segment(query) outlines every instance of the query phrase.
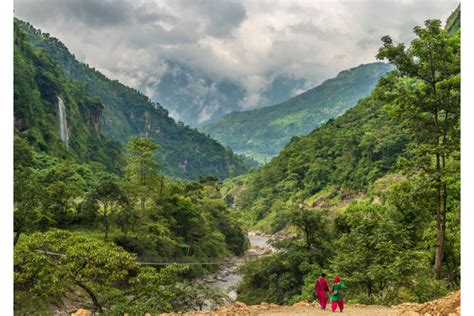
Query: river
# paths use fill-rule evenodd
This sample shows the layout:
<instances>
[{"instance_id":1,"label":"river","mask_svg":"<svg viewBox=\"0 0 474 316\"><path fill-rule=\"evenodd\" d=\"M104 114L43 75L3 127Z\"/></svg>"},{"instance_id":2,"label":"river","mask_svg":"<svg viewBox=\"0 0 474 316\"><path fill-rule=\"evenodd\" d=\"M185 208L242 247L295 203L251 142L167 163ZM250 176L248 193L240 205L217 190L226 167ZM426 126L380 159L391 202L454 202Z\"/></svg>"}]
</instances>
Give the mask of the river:
<instances>
[{"instance_id":1,"label":"river","mask_svg":"<svg viewBox=\"0 0 474 316\"><path fill-rule=\"evenodd\" d=\"M219 289L226 293L232 301L235 301L237 297L236 288L238 284L242 279L242 275L238 273L238 268L248 260L253 260L263 255L275 251L267 242L271 239L271 236L264 235L253 232L249 232L248 236L250 243L250 247L244 255L244 256L236 258L229 264L223 267L218 271L206 277L204 281L211 286Z\"/></svg>"}]
</instances>

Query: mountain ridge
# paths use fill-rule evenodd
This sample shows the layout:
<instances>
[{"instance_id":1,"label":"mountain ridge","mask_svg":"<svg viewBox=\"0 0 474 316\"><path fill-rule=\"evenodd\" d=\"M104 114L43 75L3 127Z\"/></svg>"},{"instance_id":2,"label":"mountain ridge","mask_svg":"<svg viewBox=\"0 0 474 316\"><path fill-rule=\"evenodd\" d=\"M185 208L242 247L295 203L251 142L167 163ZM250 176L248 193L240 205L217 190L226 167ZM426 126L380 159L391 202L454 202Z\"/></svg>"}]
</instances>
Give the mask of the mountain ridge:
<instances>
[{"instance_id":1,"label":"mountain ridge","mask_svg":"<svg viewBox=\"0 0 474 316\"><path fill-rule=\"evenodd\" d=\"M149 136L161 146L158 150L158 160L165 174L174 177L188 179L193 179L201 176L214 175L221 178L237 175L248 170L248 166L244 159L234 155L232 151L214 140L181 122L177 122L168 115L168 111L159 104L152 101L137 90L126 86L115 80L111 80L94 68L77 60L75 57L61 41L35 28L30 24L15 18L15 23L21 31L25 32L33 45L44 50L56 59L62 67L67 76L72 79L86 85L88 94L94 97L99 98L104 107L101 120L102 132L109 139L125 144L130 136L135 135Z\"/></svg>"},{"instance_id":2,"label":"mountain ridge","mask_svg":"<svg viewBox=\"0 0 474 316\"><path fill-rule=\"evenodd\" d=\"M294 136L306 134L326 121L343 113L348 109L355 105L358 100L368 95L382 75L393 69L391 65L379 62L362 65L342 71L334 78L328 79L321 84L286 101L278 104L249 111L235 112L225 115L215 122L205 125L201 129L222 143L228 146L238 153L246 155L262 162L276 155L283 146Z\"/></svg>"}]
</instances>

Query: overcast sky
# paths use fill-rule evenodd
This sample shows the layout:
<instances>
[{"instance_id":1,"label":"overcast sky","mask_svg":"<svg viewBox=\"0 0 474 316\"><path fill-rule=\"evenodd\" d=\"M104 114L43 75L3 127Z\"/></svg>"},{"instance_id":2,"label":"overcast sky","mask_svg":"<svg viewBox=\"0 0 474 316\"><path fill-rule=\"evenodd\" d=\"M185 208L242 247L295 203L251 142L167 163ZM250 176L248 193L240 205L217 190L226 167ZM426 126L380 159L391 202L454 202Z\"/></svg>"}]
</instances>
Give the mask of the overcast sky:
<instances>
[{"instance_id":1,"label":"overcast sky","mask_svg":"<svg viewBox=\"0 0 474 316\"><path fill-rule=\"evenodd\" d=\"M151 98L160 100L157 87L162 77L176 69L172 65L180 65L215 82L226 80L235 84L243 91L238 103L239 109L248 109L268 104L269 100L264 94L277 76L283 75L298 82L291 94L295 95L318 84L345 69L373 61L383 35L389 35L397 41L407 42L412 39L412 28L427 19L440 18L444 22L460 1L454 0L430 1L410 0L388 1L375 0L345 1L272 1L252 0L246 1L200 0L141 1L137 0L15 0L15 15L58 38L80 59L112 78L139 89ZM212 85L202 85L196 78L195 94L213 94ZM217 108L218 104L211 108L201 104L204 117ZM179 117L181 113L174 113L175 117Z\"/></svg>"}]
</instances>

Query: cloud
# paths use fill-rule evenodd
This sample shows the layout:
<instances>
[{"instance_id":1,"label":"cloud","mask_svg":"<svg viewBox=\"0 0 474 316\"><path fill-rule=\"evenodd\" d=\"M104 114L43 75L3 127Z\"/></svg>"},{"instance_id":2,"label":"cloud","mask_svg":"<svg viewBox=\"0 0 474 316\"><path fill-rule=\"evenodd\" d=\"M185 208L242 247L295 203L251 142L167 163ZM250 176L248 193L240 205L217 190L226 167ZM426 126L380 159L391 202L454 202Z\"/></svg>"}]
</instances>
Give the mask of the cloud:
<instances>
[{"instance_id":1,"label":"cloud","mask_svg":"<svg viewBox=\"0 0 474 316\"><path fill-rule=\"evenodd\" d=\"M196 125L230 111L254 108L277 102L283 98L312 87L348 68L374 61L382 35L390 35L397 41L408 42L413 39L412 27L423 24L425 19L438 18L444 21L457 5L458 0L423 0L307 1L243 0L239 1L199 0L15 0L15 15L60 39L83 61L95 67L113 79L117 79L146 93L187 123Z\"/></svg>"}]
</instances>

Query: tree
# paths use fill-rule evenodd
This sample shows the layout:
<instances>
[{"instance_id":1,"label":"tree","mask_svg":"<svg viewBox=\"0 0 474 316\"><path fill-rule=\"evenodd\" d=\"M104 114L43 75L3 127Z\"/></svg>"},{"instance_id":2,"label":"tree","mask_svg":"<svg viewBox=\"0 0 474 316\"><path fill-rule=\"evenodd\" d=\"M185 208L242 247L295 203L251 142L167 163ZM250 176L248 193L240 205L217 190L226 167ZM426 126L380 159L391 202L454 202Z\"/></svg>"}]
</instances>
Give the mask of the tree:
<instances>
[{"instance_id":1,"label":"tree","mask_svg":"<svg viewBox=\"0 0 474 316\"><path fill-rule=\"evenodd\" d=\"M428 176L432 176L436 192L435 196L436 204L436 222L437 234L434 272L435 278L440 280L445 246L446 230L446 219L449 191L446 178L450 175L446 172L450 157L458 155L460 139L459 127L460 113L460 41L459 32L452 37L443 29L439 20L427 20L424 28L415 26L414 31L417 37L407 49L404 44L394 45L392 39L388 36L382 37L383 45L379 50L377 58L386 59L398 68L393 75L381 82L388 89L381 97L390 104L390 112L402 122L403 126L411 131L414 138L411 154L419 158L417 165L421 165Z\"/></svg>"},{"instance_id":2,"label":"tree","mask_svg":"<svg viewBox=\"0 0 474 316\"><path fill-rule=\"evenodd\" d=\"M44 187L45 193L42 197L42 203L45 208L41 211L46 211L51 214L54 227L61 228L65 228L74 221L79 202L88 189L88 184L86 180L79 172L80 166L71 160L66 160L52 165L51 167L39 170L38 181Z\"/></svg>"},{"instance_id":3,"label":"tree","mask_svg":"<svg viewBox=\"0 0 474 316\"><path fill-rule=\"evenodd\" d=\"M159 165L156 161L156 157L155 152L159 145L154 143L150 138L131 136L127 145L127 164L125 170L127 191L135 198L139 201L141 211L144 212L147 199L149 198L153 190L158 189L158 182L160 178Z\"/></svg>"},{"instance_id":4,"label":"tree","mask_svg":"<svg viewBox=\"0 0 474 316\"><path fill-rule=\"evenodd\" d=\"M136 223L138 219L136 213L131 205L127 204L119 210L119 211L115 218L115 221L117 225L121 230L123 234L124 239L126 239L128 235L128 232L133 228Z\"/></svg>"},{"instance_id":5,"label":"tree","mask_svg":"<svg viewBox=\"0 0 474 316\"><path fill-rule=\"evenodd\" d=\"M98 203L98 212L103 224L105 232L104 240L107 240L111 222L111 216L119 212L121 208L125 208L129 207L127 198L123 191L119 185L117 180L111 175L104 175L100 180L98 185L95 189L91 194L89 198Z\"/></svg>"},{"instance_id":6,"label":"tree","mask_svg":"<svg viewBox=\"0 0 474 316\"><path fill-rule=\"evenodd\" d=\"M16 247L14 259L14 279L16 303L20 303L24 299L42 304L50 302L56 302L67 295L83 291L91 300L94 311L102 311L104 306L108 304L107 299L115 282L122 280L128 275L128 271L136 268L135 257L117 246L95 239L87 238L65 231L53 229L45 233L34 233Z\"/></svg>"},{"instance_id":7,"label":"tree","mask_svg":"<svg viewBox=\"0 0 474 316\"><path fill-rule=\"evenodd\" d=\"M302 234L305 246L305 248L313 255L313 260L321 266L324 266L328 258L331 254L331 250L328 246L328 242L330 239L330 233L327 228L328 224L321 211L308 210L301 207L289 213L287 222L297 228L298 232Z\"/></svg>"},{"instance_id":8,"label":"tree","mask_svg":"<svg viewBox=\"0 0 474 316\"><path fill-rule=\"evenodd\" d=\"M409 283L410 277L417 267L418 261L416 252L412 250L408 254L409 242L404 228L390 217L387 212L382 206L367 203L354 205L336 219L339 237L333 247L337 249L336 254L332 261L331 269L348 280L348 288L365 298L365 303L386 303L392 301L397 294L400 287ZM365 291L366 295L361 294Z\"/></svg>"},{"instance_id":9,"label":"tree","mask_svg":"<svg viewBox=\"0 0 474 316\"><path fill-rule=\"evenodd\" d=\"M129 282L130 286L125 292L130 299L121 302L112 307L111 312L115 315L121 315L125 313L136 315L150 313L157 313L198 309L202 309L202 307L211 305L222 305L226 300L226 296L222 291L200 283L184 281L183 278L186 272L189 271L189 266L177 265L172 264L161 269L158 273L155 268L142 266L138 270L137 277L132 277Z\"/></svg>"},{"instance_id":10,"label":"tree","mask_svg":"<svg viewBox=\"0 0 474 316\"><path fill-rule=\"evenodd\" d=\"M14 228L15 234L14 241L14 245L16 245L20 237L21 233L34 227L39 216L38 212L36 211L40 201L39 197L41 188L36 179L32 165L32 150L25 140L15 136L14 145Z\"/></svg>"}]
</instances>

